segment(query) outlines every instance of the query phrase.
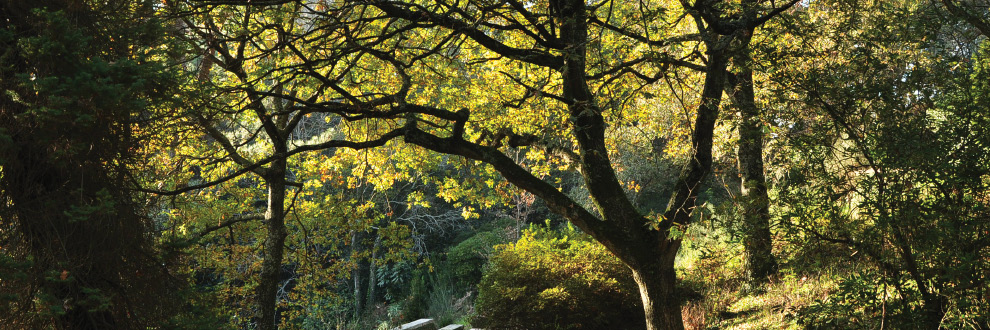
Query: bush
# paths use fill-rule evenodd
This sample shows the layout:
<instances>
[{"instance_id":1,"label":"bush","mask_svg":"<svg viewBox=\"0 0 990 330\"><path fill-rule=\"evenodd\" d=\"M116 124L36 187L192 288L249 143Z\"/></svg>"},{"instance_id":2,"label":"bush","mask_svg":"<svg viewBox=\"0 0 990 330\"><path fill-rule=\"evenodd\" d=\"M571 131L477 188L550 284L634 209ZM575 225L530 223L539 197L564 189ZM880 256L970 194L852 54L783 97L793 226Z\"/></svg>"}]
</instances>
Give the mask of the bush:
<instances>
[{"instance_id":1,"label":"bush","mask_svg":"<svg viewBox=\"0 0 990 330\"><path fill-rule=\"evenodd\" d=\"M417 269L413 271L409 295L403 303L402 321L405 322L414 320L428 316L428 299L430 291L429 282L429 269Z\"/></svg>"},{"instance_id":2,"label":"bush","mask_svg":"<svg viewBox=\"0 0 990 330\"><path fill-rule=\"evenodd\" d=\"M456 279L457 289L471 289L481 280L483 273L483 267L488 262L488 257L493 251L493 246L504 242L506 240L494 232L481 232L467 239L451 248L447 254L447 263L452 276Z\"/></svg>"},{"instance_id":3,"label":"bush","mask_svg":"<svg viewBox=\"0 0 990 330\"><path fill-rule=\"evenodd\" d=\"M542 228L532 228L523 232L522 238L517 243L497 246L479 286L479 295L475 306L478 314L472 325L492 329L625 329L644 328L641 303L638 294L638 290L627 267L598 243L570 228L561 233Z\"/></svg>"}]
</instances>

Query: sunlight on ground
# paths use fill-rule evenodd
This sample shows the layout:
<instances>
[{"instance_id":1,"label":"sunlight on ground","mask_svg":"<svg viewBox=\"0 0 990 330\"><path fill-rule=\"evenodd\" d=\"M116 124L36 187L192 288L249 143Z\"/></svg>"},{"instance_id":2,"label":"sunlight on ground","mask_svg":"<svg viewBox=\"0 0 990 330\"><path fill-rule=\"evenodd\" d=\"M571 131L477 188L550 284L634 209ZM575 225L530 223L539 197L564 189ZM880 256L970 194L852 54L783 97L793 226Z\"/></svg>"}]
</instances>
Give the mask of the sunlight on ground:
<instances>
[{"instance_id":1,"label":"sunlight on ground","mask_svg":"<svg viewBox=\"0 0 990 330\"><path fill-rule=\"evenodd\" d=\"M737 330L754 329L803 329L796 322L796 314L799 309L813 302L818 299L826 297L830 291L834 290L836 284L832 279L821 277L798 277L785 276L776 282L769 284L764 293L743 294L739 291L727 290L720 292L714 292L706 299L710 302L718 300L718 304L705 304L713 308L707 311L709 322L705 323L705 328L712 329L733 329Z\"/></svg>"},{"instance_id":2,"label":"sunlight on ground","mask_svg":"<svg viewBox=\"0 0 990 330\"><path fill-rule=\"evenodd\" d=\"M743 280L744 276L741 263L741 253L725 246L725 253L700 253L689 248L678 261L679 274L683 277L682 286L698 294L698 298L687 302L681 310L687 330L718 329L742 330L749 329L804 329L797 322L797 315L800 310L819 299L823 299L837 288L838 272L828 271L816 274L796 274L794 270L782 267L781 274L774 278L763 288L756 290L749 289Z\"/></svg>"}]
</instances>

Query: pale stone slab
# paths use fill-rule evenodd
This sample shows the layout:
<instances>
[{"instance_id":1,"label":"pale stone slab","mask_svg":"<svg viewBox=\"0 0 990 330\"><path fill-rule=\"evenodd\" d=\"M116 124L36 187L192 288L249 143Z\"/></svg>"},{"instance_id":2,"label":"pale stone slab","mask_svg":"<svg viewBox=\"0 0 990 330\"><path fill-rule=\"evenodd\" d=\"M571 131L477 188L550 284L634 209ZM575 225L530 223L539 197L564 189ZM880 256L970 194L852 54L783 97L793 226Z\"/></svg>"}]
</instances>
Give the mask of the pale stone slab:
<instances>
[{"instance_id":1,"label":"pale stone slab","mask_svg":"<svg viewBox=\"0 0 990 330\"><path fill-rule=\"evenodd\" d=\"M464 326L459 324L452 324L439 329L440 330L464 330Z\"/></svg>"},{"instance_id":2,"label":"pale stone slab","mask_svg":"<svg viewBox=\"0 0 990 330\"><path fill-rule=\"evenodd\" d=\"M420 319L415 321L405 324L394 330L438 330L435 322L431 319Z\"/></svg>"}]
</instances>

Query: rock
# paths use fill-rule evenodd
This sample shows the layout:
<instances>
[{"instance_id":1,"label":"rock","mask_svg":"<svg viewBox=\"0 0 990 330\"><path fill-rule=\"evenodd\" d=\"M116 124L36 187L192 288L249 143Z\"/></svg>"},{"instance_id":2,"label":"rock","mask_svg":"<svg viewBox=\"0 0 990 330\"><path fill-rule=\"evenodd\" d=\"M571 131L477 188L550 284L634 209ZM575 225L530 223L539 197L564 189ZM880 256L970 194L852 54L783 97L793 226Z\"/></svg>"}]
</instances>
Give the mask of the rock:
<instances>
[{"instance_id":1,"label":"rock","mask_svg":"<svg viewBox=\"0 0 990 330\"><path fill-rule=\"evenodd\" d=\"M421 319L405 324L397 328L393 330L438 330L435 322L431 319Z\"/></svg>"}]
</instances>

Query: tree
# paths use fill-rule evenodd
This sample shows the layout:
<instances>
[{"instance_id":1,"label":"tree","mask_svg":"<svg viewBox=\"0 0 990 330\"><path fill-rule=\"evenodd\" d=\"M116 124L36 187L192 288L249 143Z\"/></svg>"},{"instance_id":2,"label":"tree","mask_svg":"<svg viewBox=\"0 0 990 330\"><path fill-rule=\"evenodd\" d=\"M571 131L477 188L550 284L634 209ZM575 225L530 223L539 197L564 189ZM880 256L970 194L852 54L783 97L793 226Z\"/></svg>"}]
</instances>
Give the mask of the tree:
<instances>
[{"instance_id":1,"label":"tree","mask_svg":"<svg viewBox=\"0 0 990 330\"><path fill-rule=\"evenodd\" d=\"M613 2L553 1L533 6L514 1L494 3L468 2L462 4L365 1L341 4L319 4L310 8L314 24L297 35L287 34L279 40L307 42L321 36L343 38L347 43L333 44L319 52L287 42L285 47L301 59L292 69L320 84L312 90L329 92L308 98L270 88L264 95L294 102L303 108L390 127L408 143L438 152L462 156L492 166L508 181L542 199L552 209L598 240L630 267L641 290L647 324L650 329L681 329L679 300L673 290L675 281L673 261L680 244L679 233L690 220L702 182L711 167L712 139L726 79L726 67L743 31L751 30L787 9L796 0L777 8L753 1L738 8L709 2L679 3L684 14L677 16L658 4L621 4ZM615 108L603 92L611 88L621 92L618 81L650 84L663 78L668 68L683 67L704 73L704 87L698 98L689 157L666 210L661 214L642 214L629 199L609 157L607 110ZM533 147L548 153L561 153L581 174L595 209L590 211L504 154L504 148ZM489 82L500 75L473 76L474 73L500 69L505 82L524 95L513 102L498 102L503 97L492 97L469 109L434 80L471 83L471 78ZM513 126L501 127L477 118L491 118L512 109L532 111L546 106L550 115L531 122L509 120ZM525 131L553 123L567 135L548 134L541 138ZM691 16L698 31L682 35L674 34L684 16ZM356 71L330 75L334 68L350 64L356 70L377 69L375 76ZM591 42L602 43L601 57L589 58ZM457 70L457 78L429 72L439 67ZM626 21L612 20L612 13L636 18ZM675 49L690 44L699 47L683 53ZM635 98L635 91L626 89L624 98ZM654 37L655 29L671 29Z\"/></svg>"},{"instance_id":2,"label":"tree","mask_svg":"<svg viewBox=\"0 0 990 330\"><path fill-rule=\"evenodd\" d=\"M752 56L748 45L755 30L743 31L741 36L743 47L733 55L732 59L736 72L728 74L733 89L731 93L734 106L739 110L737 159L739 174L741 179L740 190L740 213L742 218L744 233L744 247L746 251L747 274L751 283L755 284L764 283L776 272L777 262L772 252L772 236L770 230L769 198L763 159L764 152L763 143L764 128L761 110L755 100Z\"/></svg>"},{"instance_id":3,"label":"tree","mask_svg":"<svg viewBox=\"0 0 990 330\"><path fill-rule=\"evenodd\" d=\"M559 213L605 246L631 268L641 292L648 329L678 329L683 327L680 317L679 300L674 291L674 258L680 245L678 230L689 223L702 181L711 168L712 135L720 105L726 69L733 45L738 47L738 36L744 30L756 27L789 7L763 8L755 2L748 2L740 9L746 14L740 15L710 2L681 3L686 13L694 18L699 31L694 36L702 41L706 49L704 68L686 63L668 53L654 53L643 59L608 67L604 58L594 62L588 59L590 35L613 34L628 37L646 45L659 47L678 42L678 38L651 40L648 33L635 33L630 27L613 26L609 16L612 3L607 1L589 4L582 1L550 1L545 12L538 6L531 10L522 4L510 1L503 5L476 4L479 12L505 12L492 18L473 13L470 6L464 8L448 7L441 3L434 9L410 3L371 2L373 5L389 16L420 24L434 25L453 30L498 55L557 73L555 84L560 90L541 90L526 86L535 93L559 102L565 107L570 126L568 131L575 144L574 162L580 170L598 215L581 206L549 184L539 179L504 155L498 148L463 139L461 127L470 119L469 112L459 112L451 136L439 137L417 128L414 122L407 122L405 141L434 151L459 155L491 165L509 181L543 199L552 210ZM643 62L658 66L681 65L704 71L704 81L693 129L691 158L682 173L666 211L654 218L641 214L628 198L610 161L606 135L605 111L590 83L597 74L609 76L615 73L636 72L637 65ZM488 28L505 34L514 33L528 42L510 44L487 36ZM638 10L666 12L642 3ZM536 44L536 48L513 48L513 44ZM645 77L648 84L663 76L662 70L654 77ZM499 24L499 17L511 23Z\"/></svg>"},{"instance_id":4,"label":"tree","mask_svg":"<svg viewBox=\"0 0 990 330\"><path fill-rule=\"evenodd\" d=\"M171 310L168 306L171 283L145 233L149 224L131 190L129 165L133 163L134 148L141 142L141 114L166 103L173 78L160 59L160 28L150 1L7 1L0 5L0 139L0 255L2 306L0 317L7 326L26 328L95 329L136 328L161 322Z\"/></svg>"},{"instance_id":5,"label":"tree","mask_svg":"<svg viewBox=\"0 0 990 330\"><path fill-rule=\"evenodd\" d=\"M788 209L784 214L790 224L815 241L824 241L848 246L874 267L859 275L877 274L881 284L864 286L883 300L851 302L883 310L880 321L895 325L934 328L986 323L986 303L983 298L986 239L986 201L987 141L985 101L986 95L986 41L980 38L962 39L958 24L953 24L936 5L911 1L877 2L868 3L839 1L819 4L832 10L806 13L834 18L802 20L818 27L803 26L797 29L819 31L815 34L794 33L806 39L797 44L818 46L801 48L802 58L780 69L781 77L810 112L780 119L792 126L791 146L796 153L787 186L781 194Z\"/></svg>"},{"instance_id":6,"label":"tree","mask_svg":"<svg viewBox=\"0 0 990 330\"><path fill-rule=\"evenodd\" d=\"M200 237L213 231L251 220L263 220L265 225L263 260L258 276L253 319L259 329L276 329L278 322L278 293L282 280L284 252L287 238L286 218L300 194L306 198L303 183L292 181L299 176L291 171L291 160L307 153L326 152L332 154L339 148L360 149L381 146L401 134L397 129L361 142L352 142L364 132L338 134L331 131L350 129L329 123L332 119L317 112L311 103L320 99L325 91L313 86L326 76L297 78L292 71L298 66L310 64L304 54L298 52L300 36L316 31L330 36L340 31L335 22L296 22L313 14L309 7L298 4L271 7L235 6L220 7L196 2L178 2L169 9L178 17L173 35L195 51L182 60L196 62L188 72L199 91L186 94L186 98L198 100L189 110L174 118L179 124L198 128L192 139L180 142L194 144L194 153L171 158L195 159L193 164L206 180L193 184L171 183L172 189L144 189L159 195L175 195L212 188L253 175L267 188L264 215L224 215L230 219L195 235ZM356 249L360 235L368 226L355 226L351 233ZM350 53L331 53L345 60ZM358 307L363 298L357 283ZM288 186L297 189L291 197L288 193ZM198 144L197 138L207 140L206 145Z\"/></svg>"}]
</instances>

